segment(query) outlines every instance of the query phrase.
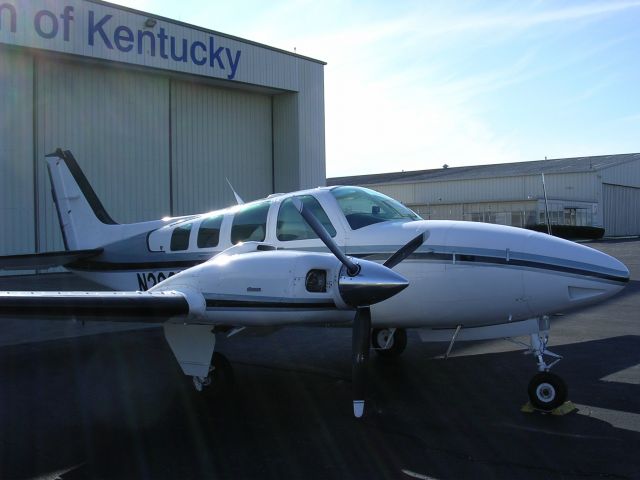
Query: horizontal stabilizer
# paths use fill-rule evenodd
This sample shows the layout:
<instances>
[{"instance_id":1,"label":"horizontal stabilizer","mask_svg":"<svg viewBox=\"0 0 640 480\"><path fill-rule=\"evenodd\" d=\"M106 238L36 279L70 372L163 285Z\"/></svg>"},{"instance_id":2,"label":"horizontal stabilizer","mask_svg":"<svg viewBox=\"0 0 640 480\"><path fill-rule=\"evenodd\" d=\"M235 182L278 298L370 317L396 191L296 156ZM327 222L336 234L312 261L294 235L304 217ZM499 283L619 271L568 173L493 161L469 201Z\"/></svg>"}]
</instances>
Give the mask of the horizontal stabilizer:
<instances>
[{"instance_id":1,"label":"horizontal stabilizer","mask_svg":"<svg viewBox=\"0 0 640 480\"><path fill-rule=\"evenodd\" d=\"M0 256L0 270L28 270L45 269L68 265L76 261L96 256L102 253L102 247L97 249L66 251L49 252L30 254L25 254L5 256Z\"/></svg>"},{"instance_id":2,"label":"horizontal stabilizer","mask_svg":"<svg viewBox=\"0 0 640 480\"><path fill-rule=\"evenodd\" d=\"M61 319L78 318L88 320L96 320L129 322L133 321L153 323L162 323L170 318L189 314L189 305L185 297L180 293L172 291L160 292L19 292L0 292L0 317L20 317L27 316L45 319Z\"/></svg>"}]
</instances>

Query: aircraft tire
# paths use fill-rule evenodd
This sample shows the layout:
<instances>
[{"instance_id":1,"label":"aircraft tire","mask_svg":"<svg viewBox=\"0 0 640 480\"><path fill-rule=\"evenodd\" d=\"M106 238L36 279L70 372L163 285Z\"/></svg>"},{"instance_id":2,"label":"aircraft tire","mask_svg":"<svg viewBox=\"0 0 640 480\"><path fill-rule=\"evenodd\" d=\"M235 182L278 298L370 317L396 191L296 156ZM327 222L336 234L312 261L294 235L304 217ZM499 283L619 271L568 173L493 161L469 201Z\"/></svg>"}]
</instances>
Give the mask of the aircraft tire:
<instances>
[{"instance_id":1,"label":"aircraft tire","mask_svg":"<svg viewBox=\"0 0 640 480\"><path fill-rule=\"evenodd\" d=\"M372 334L372 345L378 355L383 358L391 358L398 357L405 350L407 343L407 334L405 329L397 328L393 336L393 340L389 348L383 349L382 346L386 341L385 333L388 329L373 329Z\"/></svg>"},{"instance_id":2,"label":"aircraft tire","mask_svg":"<svg viewBox=\"0 0 640 480\"><path fill-rule=\"evenodd\" d=\"M196 392L197 396L211 400L230 395L234 392L235 384L235 378L232 366L227 358L218 352L214 352L212 358L211 364L214 368L210 373L211 380L209 384L204 387L201 392Z\"/></svg>"},{"instance_id":3,"label":"aircraft tire","mask_svg":"<svg viewBox=\"0 0 640 480\"><path fill-rule=\"evenodd\" d=\"M560 406L567 400L568 390L565 382L559 376L549 372L540 372L533 376L529 383L528 390L529 399L533 407L539 410L546 411L551 411Z\"/></svg>"}]
</instances>

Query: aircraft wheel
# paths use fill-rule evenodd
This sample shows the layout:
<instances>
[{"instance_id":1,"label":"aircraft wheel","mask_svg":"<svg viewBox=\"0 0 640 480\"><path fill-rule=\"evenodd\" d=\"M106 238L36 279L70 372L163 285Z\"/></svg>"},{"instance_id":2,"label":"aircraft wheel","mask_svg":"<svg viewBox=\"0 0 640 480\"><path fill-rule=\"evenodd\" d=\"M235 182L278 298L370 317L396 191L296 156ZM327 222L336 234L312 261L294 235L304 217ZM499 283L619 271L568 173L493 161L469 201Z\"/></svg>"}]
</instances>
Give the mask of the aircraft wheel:
<instances>
[{"instance_id":1,"label":"aircraft wheel","mask_svg":"<svg viewBox=\"0 0 640 480\"><path fill-rule=\"evenodd\" d=\"M198 380L194 379L194 383L197 391L207 398L216 398L235 386L235 381L233 369L230 363L226 357L218 352L214 352L211 363L210 373L206 379ZM199 389L197 383L202 383Z\"/></svg>"},{"instance_id":2,"label":"aircraft wheel","mask_svg":"<svg viewBox=\"0 0 640 480\"><path fill-rule=\"evenodd\" d=\"M387 343L392 332L392 330L387 328L375 329L372 332L372 345L378 355L385 358L390 358L399 356L405 349L407 344L407 337L406 330L401 328L397 328L387 348L383 348Z\"/></svg>"},{"instance_id":3,"label":"aircraft wheel","mask_svg":"<svg viewBox=\"0 0 640 480\"><path fill-rule=\"evenodd\" d=\"M565 382L558 376L549 372L540 372L533 376L528 387L528 393L530 401L534 408L544 411L551 411L563 404L567 400L568 391Z\"/></svg>"}]
</instances>

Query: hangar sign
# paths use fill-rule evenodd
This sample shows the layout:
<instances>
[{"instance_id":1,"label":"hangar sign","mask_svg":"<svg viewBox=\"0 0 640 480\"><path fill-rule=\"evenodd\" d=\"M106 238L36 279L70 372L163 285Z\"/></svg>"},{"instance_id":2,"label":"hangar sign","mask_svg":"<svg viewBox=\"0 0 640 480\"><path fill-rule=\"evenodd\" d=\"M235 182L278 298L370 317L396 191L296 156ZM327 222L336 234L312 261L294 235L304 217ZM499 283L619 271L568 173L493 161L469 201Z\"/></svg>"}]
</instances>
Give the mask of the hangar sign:
<instances>
[{"instance_id":1,"label":"hangar sign","mask_svg":"<svg viewBox=\"0 0 640 480\"><path fill-rule=\"evenodd\" d=\"M133 12L127 12L104 5L77 0L56 3L43 0L0 1L0 42L16 45L45 49L192 73L232 80L236 79L241 59L240 42L208 32L189 28L160 20L148 21L146 16Z\"/></svg>"}]
</instances>

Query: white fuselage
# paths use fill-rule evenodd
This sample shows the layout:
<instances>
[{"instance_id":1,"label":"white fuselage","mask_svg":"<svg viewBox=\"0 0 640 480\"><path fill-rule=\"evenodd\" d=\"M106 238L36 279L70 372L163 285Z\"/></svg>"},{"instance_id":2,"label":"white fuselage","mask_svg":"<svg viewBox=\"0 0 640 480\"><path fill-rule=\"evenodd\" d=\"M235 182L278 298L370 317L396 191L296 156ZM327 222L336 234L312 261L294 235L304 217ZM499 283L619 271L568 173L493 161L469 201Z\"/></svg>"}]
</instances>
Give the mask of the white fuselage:
<instances>
[{"instance_id":1,"label":"white fuselage","mask_svg":"<svg viewBox=\"0 0 640 480\"><path fill-rule=\"evenodd\" d=\"M327 188L285 195L271 199L263 242L281 249L308 251L326 251L319 239L287 241L277 237L278 211L283 201L294 195L313 195L323 208L336 231L334 239L348 254L381 262L418 233L427 232L429 237L415 253L396 267L396 271L408 279L411 285L398 295L372 307L373 321L377 326L410 327L428 326L438 327L491 325L542 316L599 302L620 291L628 280L629 272L620 261L588 247L547 235L523 229L475 222L439 221L389 221L352 229ZM191 231L187 251L172 252L169 247L174 230L186 222L170 224L148 234L149 250L158 249L167 261L156 268L76 272L81 275L118 290L140 290L153 287L182 269L174 259L186 253L202 261L231 246L231 232L234 219L240 207L189 219ZM341 322L350 317L342 311L293 309L289 311L272 311L266 315L281 318L283 324L289 323L288 318L308 318L308 322ZM197 248L197 237L201 222L213 215L222 215L219 245L215 248ZM250 278L268 290L269 285L280 287L272 268L252 268ZM213 292L232 285L221 269ZM290 295L303 302L311 294L303 291ZM251 311L240 312L236 309L227 315L251 317ZM252 285L236 286L235 292L243 292ZM265 317L265 311L256 312L256 322ZM284 272L282 281L288 281Z\"/></svg>"},{"instance_id":2,"label":"white fuselage","mask_svg":"<svg viewBox=\"0 0 640 480\"><path fill-rule=\"evenodd\" d=\"M434 221L424 223L429 226L430 236L422 250L434 249L433 260L427 252L422 258L406 260L397 267L397 271L411 281L409 287L398 295L372 308L375 317L385 317L385 325L402 326L477 326L516 321L568 310L599 302L619 292L626 285L619 280L629 273L623 264L612 257L590 248L551 236L521 229L479 223ZM402 312L402 318L397 318L398 312Z\"/></svg>"}]
</instances>

